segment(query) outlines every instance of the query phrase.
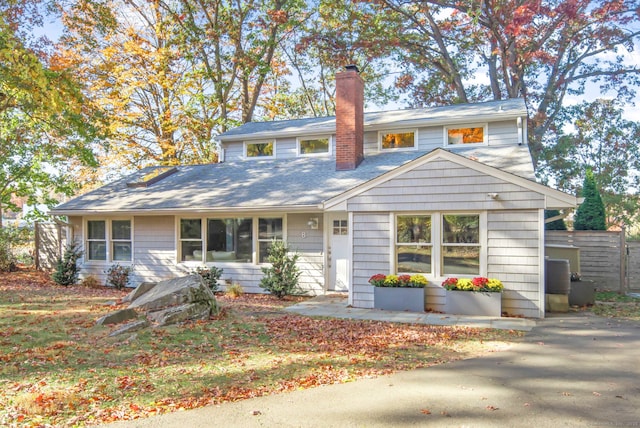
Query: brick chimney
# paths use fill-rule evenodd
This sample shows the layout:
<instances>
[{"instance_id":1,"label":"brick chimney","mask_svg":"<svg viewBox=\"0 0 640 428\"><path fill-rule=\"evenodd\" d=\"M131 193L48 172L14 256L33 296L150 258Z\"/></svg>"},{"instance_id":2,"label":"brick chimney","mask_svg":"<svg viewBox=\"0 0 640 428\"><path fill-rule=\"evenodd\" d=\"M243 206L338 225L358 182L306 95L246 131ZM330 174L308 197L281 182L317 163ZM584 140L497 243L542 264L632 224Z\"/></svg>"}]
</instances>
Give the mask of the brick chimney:
<instances>
[{"instance_id":1,"label":"brick chimney","mask_svg":"<svg viewBox=\"0 0 640 428\"><path fill-rule=\"evenodd\" d=\"M336 75L336 171L356 169L363 159L363 136L364 132L363 121L364 85L358 69L355 65L349 65L341 72Z\"/></svg>"}]
</instances>

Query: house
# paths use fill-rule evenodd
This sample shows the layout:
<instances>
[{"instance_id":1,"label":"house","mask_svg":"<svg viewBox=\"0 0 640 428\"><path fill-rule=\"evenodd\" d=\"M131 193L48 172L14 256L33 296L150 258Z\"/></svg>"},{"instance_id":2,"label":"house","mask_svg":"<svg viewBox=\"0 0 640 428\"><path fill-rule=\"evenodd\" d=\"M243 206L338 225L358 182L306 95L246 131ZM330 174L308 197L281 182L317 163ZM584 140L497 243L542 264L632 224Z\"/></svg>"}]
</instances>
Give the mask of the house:
<instances>
[{"instance_id":1,"label":"house","mask_svg":"<svg viewBox=\"0 0 640 428\"><path fill-rule=\"evenodd\" d=\"M445 297L440 282L448 276L485 276L499 278L505 285L502 308L510 314L531 317L544 317L544 210L573 208L577 198L537 183L527 145L525 104L519 99L433 108L363 113L363 84L355 66L337 74L337 116L246 124L218 136L222 157L218 164L147 168L56 207L54 214L68 217L73 237L84 245L81 273L104 278L104 271L112 264L133 264L137 280L155 281L184 273L207 263L225 269L223 278L239 282L247 292L263 292L259 285L268 247L273 239L284 240L300 255L301 285L312 294L346 291L353 307L373 308L373 290L367 280L375 273L421 272L430 280L426 307L442 311Z\"/></svg>"}]
</instances>

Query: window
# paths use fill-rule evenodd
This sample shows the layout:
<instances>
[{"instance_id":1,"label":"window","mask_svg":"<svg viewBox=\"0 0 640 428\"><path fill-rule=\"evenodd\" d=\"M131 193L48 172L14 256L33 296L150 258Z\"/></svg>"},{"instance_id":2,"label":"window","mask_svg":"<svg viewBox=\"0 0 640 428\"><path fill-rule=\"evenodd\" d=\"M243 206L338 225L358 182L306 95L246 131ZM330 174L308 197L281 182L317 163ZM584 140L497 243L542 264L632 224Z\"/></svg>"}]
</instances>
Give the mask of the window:
<instances>
[{"instance_id":1,"label":"window","mask_svg":"<svg viewBox=\"0 0 640 428\"><path fill-rule=\"evenodd\" d=\"M348 221L346 220L334 220L333 223L332 234L335 235L348 235Z\"/></svg>"},{"instance_id":2,"label":"window","mask_svg":"<svg viewBox=\"0 0 640 428\"><path fill-rule=\"evenodd\" d=\"M486 125L479 125L475 126L450 128L445 128L445 140L447 145L483 144L486 143L485 136L486 138Z\"/></svg>"},{"instance_id":3,"label":"window","mask_svg":"<svg viewBox=\"0 0 640 428\"><path fill-rule=\"evenodd\" d=\"M203 261L202 244L202 219L180 219L180 233L179 238L180 242L181 258L182 261Z\"/></svg>"},{"instance_id":4,"label":"window","mask_svg":"<svg viewBox=\"0 0 640 428\"><path fill-rule=\"evenodd\" d=\"M111 224L112 246L112 259L115 261L132 261L131 220L113 220Z\"/></svg>"},{"instance_id":5,"label":"window","mask_svg":"<svg viewBox=\"0 0 640 428\"><path fill-rule=\"evenodd\" d=\"M86 239L87 259L90 261L119 261L128 262L132 260L132 224L131 220L87 220L87 235Z\"/></svg>"},{"instance_id":6,"label":"window","mask_svg":"<svg viewBox=\"0 0 640 428\"><path fill-rule=\"evenodd\" d=\"M400 149L411 149L415 147L415 139L416 131L411 131L409 132L382 132L379 134L380 142L380 146L382 150Z\"/></svg>"},{"instance_id":7,"label":"window","mask_svg":"<svg viewBox=\"0 0 640 428\"><path fill-rule=\"evenodd\" d=\"M330 151L330 137L318 137L320 138L302 139L298 139L298 153L301 155L309 155L328 154Z\"/></svg>"},{"instance_id":8,"label":"window","mask_svg":"<svg viewBox=\"0 0 640 428\"><path fill-rule=\"evenodd\" d=\"M206 262L226 261L251 262L253 250L252 234L252 228L253 222L251 218L225 218L223 219L208 219L207 222Z\"/></svg>"},{"instance_id":9,"label":"window","mask_svg":"<svg viewBox=\"0 0 640 428\"><path fill-rule=\"evenodd\" d=\"M87 222L87 252L88 260L107 261L107 256L106 225L106 221L102 220L91 220Z\"/></svg>"},{"instance_id":10,"label":"window","mask_svg":"<svg viewBox=\"0 0 640 428\"><path fill-rule=\"evenodd\" d=\"M479 215L456 215L448 214L442 216L442 246L441 269L442 275L480 275L480 225Z\"/></svg>"},{"instance_id":11,"label":"window","mask_svg":"<svg viewBox=\"0 0 640 428\"><path fill-rule=\"evenodd\" d=\"M273 240L283 240L283 218L260 218L258 221L258 240L259 250L258 257L259 263L263 263L267 262L268 250Z\"/></svg>"},{"instance_id":12,"label":"window","mask_svg":"<svg viewBox=\"0 0 640 428\"><path fill-rule=\"evenodd\" d=\"M265 141L262 142L245 143L245 156L249 158L260 157L274 157L274 141Z\"/></svg>"},{"instance_id":13,"label":"window","mask_svg":"<svg viewBox=\"0 0 640 428\"><path fill-rule=\"evenodd\" d=\"M398 216L396 222L396 264L398 272L409 273L432 273L432 238L431 216L427 215L417 215L413 216Z\"/></svg>"}]
</instances>

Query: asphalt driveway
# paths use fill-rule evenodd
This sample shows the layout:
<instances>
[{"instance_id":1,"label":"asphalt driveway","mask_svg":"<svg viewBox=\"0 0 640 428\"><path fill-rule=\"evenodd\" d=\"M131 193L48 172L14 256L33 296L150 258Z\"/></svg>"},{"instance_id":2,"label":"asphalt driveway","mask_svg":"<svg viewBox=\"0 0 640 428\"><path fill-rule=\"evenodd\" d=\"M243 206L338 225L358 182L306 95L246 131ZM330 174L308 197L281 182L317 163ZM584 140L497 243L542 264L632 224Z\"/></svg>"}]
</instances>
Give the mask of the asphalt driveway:
<instances>
[{"instance_id":1,"label":"asphalt driveway","mask_svg":"<svg viewBox=\"0 0 640 428\"><path fill-rule=\"evenodd\" d=\"M144 420L111 424L110 427L370 427L424 426L433 427L568 427L599 426L640 427L640 323L597 317L587 312L549 317L542 321L518 343L508 349L483 357L351 383L321 387L164 415Z\"/></svg>"}]
</instances>

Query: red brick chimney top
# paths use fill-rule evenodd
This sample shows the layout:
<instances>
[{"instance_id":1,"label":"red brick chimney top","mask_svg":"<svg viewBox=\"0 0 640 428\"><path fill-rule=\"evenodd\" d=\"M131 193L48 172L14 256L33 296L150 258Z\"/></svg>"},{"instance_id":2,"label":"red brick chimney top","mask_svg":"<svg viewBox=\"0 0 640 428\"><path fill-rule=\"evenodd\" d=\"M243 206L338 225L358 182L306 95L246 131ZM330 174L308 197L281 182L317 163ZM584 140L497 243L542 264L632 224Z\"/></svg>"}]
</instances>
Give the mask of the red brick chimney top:
<instances>
[{"instance_id":1,"label":"red brick chimney top","mask_svg":"<svg viewBox=\"0 0 640 428\"><path fill-rule=\"evenodd\" d=\"M363 149L363 136L364 132L363 121L364 91L364 84L356 65L349 65L341 72L336 75L336 170L351 170L356 168L364 158Z\"/></svg>"}]
</instances>

